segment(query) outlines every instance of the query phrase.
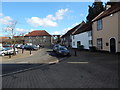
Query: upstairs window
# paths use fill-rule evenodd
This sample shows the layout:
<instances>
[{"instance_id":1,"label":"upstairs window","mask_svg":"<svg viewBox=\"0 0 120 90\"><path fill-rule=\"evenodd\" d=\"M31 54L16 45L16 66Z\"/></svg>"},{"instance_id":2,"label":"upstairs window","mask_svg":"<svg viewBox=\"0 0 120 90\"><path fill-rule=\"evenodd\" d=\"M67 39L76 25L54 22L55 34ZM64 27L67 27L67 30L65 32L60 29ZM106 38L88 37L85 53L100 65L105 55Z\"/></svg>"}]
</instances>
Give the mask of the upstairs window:
<instances>
[{"instance_id":1,"label":"upstairs window","mask_svg":"<svg viewBox=\"0 0 120 90\"><path fill-rule=\"evenodd\" d=\"M97 21L97 30L102 30L103 26L102 23L102 19L101 19Z\"/></svg>"},{"instance_id":2,"label":"upstairs window","mask_svg":"<svg viewBox=\"0 0 120 90\"><path fill-rule=\"evenodd\" d=\"M73 34L73 39L75 39L75 36Z\"/></svg>"},{"instance_id":3,"label":"upstairs window","mask_svg":"<svg viewBox=\"0 0 120 90\"><path fill-rule=\"evenodd\" d=\"M90 30L88 33L88 37L91 37L92 36L92 32Z\"/></svg>"}]
</instances>

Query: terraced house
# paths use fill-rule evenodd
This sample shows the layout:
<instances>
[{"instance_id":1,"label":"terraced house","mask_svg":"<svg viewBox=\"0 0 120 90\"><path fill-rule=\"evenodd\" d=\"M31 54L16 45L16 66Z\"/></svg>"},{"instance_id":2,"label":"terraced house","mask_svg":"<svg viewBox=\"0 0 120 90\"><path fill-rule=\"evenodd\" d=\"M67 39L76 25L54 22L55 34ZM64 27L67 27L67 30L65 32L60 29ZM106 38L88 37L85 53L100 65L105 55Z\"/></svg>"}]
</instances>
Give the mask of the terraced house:
<instances>
[{"instance_id":1,"label":"terraced house","mask_svg":"<svg viewBox=\"0 0 120 90\"><path fill-rule=\"evenodd\" d=\"M71 47L72 49L72 34L76 29L80 27L82 23L84 23L84 20L83 22L79 24L74 27L65 33L61 38L62 38L61 43L61 44L66 46L67 47Z\"/></svg>"},{"instance_id":2,"label":"terraced house","mask_svg":"<svg viewBox=\"0 0 120 90\"><path fill-rule=\"evenodd\" d=\"M31 32L30 32L24 36L25 42L26 43L31 43L35 45L39 45L50 46L51 44L51 35L47 32L44 30L36 30Z\"/></svg>"},{"instance_id":3,"label":"terraced house","mask_svg":"<svg viewBox=\"0 0 120 90\"><path fill-rule=\"evenodd\" d=\"M120 2L110 2L106 4L108 5L107 6L106 10L101 13L91 21L93 22L92 26L93 32L92 31L93 39L93 46L95 46L98 50L102 51L106 51L115 53L120 52Z\"/></svg>"},{"instance_id":4,"label":"terraced house","mask_svg":"<svg viewBox=\"0 0 120 90\"><path fill-rule=\"evenodd\" d=\"M89 49L90 46L92 46L92 23L84 23L82 22L80 26L80 27L77 28L72 34L72 48L80 48L78 47L83 46L83 49Z\"/></svg>"}]
</instances>

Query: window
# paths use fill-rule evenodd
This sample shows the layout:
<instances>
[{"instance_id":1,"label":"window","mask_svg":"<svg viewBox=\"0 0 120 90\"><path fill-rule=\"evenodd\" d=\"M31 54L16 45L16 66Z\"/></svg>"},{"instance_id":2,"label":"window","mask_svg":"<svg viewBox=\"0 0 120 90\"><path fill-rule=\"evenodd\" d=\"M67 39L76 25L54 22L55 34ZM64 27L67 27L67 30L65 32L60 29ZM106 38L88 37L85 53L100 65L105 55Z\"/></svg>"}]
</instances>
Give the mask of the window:
<instances>
[{"instance_id":1,"label":"window","mask_svg":"<svg viewBox=\"0 0 120 90\"><path fill-rule=\"evenodd\" d=\"M73 46L75 46L75 42L73 42Z\"/></svg>"},{"instance_id":2,"label":"window","mask_svg":"<svg viewBox=\"0 0 120 90\"><path fill-rule=\"evenodd\" d=\"M92 32L90 30L88 33L88 37L92 36Z\"/></svg>"},{"instance_id":3,"label":"window","mask_svg":"<svg viewBox=\"0 0 120 90\"><path fill-rule=\"evenodd\" d=\"M102 24L102 20L98 20L97 23L97 30L102 30L103 26Z\"/></svg>"},{"instance_id":4,"label":"window","mask_svg":"<svg viewBox=\"0 0 120 90\"><path fill-rule=\"evenodd\" d=\"M43 36L44 40L46 37L47 36Z\"/></svg>"},{"instance_id":5,"label":"window","mask_svg":"<svg viewBox=\"0 0 120 90\"><path fill-rule=\"evenodd\" d=\"M73 39L75 39L74 35L73 34Z\"/></svg>"},{"instance_id":6,"label":"window","mask_svg":"<svg viewBox=\"0 0 120 90\"><path fill-rule=\"evenodd\" d=\"M102 49L102 38L98 38L97 41L97 47L98 49Z\"/></svg>"},{"instance_id":7,"label":"window","mask_svg":"<svg viewBox=\"0 0 120 90\"><path fill-rule=\"evenodd\" d=\"M92 40L89 40L89 45L92 45Z\"/></svg>"}]
</instances>

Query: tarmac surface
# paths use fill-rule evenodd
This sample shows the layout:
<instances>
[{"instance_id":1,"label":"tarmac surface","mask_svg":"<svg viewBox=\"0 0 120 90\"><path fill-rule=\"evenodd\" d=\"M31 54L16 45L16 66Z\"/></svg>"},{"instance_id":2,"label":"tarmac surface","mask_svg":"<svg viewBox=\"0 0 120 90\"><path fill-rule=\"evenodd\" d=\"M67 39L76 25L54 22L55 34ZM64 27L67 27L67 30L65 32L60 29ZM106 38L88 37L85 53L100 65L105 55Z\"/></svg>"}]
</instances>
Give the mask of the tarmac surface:
<instances>
[{"instance_id":1,"label":"tarmac surface","mask_svg":"<svg viewBox=\"0 0 120 90\"><path fill-rule=\"evenodd\" d=\"M19 73L13 74L7 76L3 76L2 79L2 88L118 88L119 84L119 63L118 58L120 58L120 55L115 54L101 53L97 52L81 51L77 51L77 56L74 56L74 51L71 51L71 57L67 57L58 63L54 64L50 64L43 66L39 67L35 69L30 70Z\"/></svg>"}]
</instances>

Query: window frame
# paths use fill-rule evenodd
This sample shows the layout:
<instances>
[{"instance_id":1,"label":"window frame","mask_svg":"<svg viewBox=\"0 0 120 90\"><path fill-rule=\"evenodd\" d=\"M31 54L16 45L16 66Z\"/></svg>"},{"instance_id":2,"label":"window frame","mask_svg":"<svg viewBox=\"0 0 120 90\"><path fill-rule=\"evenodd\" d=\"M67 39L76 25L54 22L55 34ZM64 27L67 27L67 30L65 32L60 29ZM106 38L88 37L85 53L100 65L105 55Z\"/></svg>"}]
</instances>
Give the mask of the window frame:
<instances>
[{"instance_id":1,"label":"window frame","mask_svg":"<svg viewBox=\"0 0 120 90\"><path fill-rule=\"evenodd\" d=\"M103 24L102 19L101 19L97 21L97 31L104 29L103 28Z\"/></svg>"},{"instance_id":2,"label":"window frame","mask_svg":"<svg viewBox=\"0 0 120 90\"><path fill-rule=\"evenodd\" d=\"M103 50L103 42L102 38L97 38L97 48L101 50L102 48Z\"/></svg>"}]
</instances>

